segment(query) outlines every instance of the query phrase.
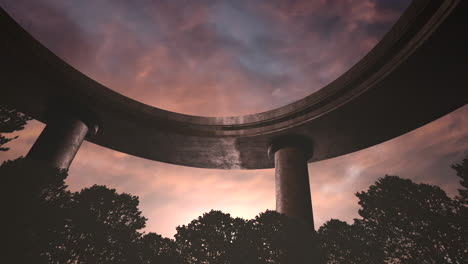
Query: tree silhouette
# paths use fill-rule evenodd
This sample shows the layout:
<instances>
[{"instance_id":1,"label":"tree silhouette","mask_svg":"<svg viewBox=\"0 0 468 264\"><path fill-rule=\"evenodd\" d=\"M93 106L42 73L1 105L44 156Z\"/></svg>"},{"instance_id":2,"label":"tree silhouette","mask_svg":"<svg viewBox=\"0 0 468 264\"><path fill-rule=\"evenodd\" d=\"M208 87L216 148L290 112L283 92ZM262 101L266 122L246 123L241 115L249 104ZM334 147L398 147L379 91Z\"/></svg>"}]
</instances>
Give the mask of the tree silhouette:
<instances>
[{"instance_id":1,"label":"tree silhouette","mask_svg":"<svg viewBox=\"0 0 468 264\"><path fill-rule=\"evenodd\" d=\"M182 264L183 260L178 250L177 245L175 241L167 238L163 238L162 236L155 233L148 233L140 238L139 243L139 251L140 259L138 263L145 264L161 263L168 264Z\"/></svg>"},{"instance_id":2,"label":"tree silhouette","mask_svg":"<svg viewBox=\"0 0 468 264\"><path fill-rule=\"evenodd\" d=\"M372 232L382 245L385 256L385 261L389 263L461 263L466 260L465 249L459 246L465 239L461 233L461 222L459 218L459 208L454 200L449 198L443 190L436 186L425 184L417 184L409 180L393 176L386 176L380 179L365 192L356 193L362 208L358 212L363 218L361 222L368 231Z\"/></svg>"},{"instance_id":3,"label":"tree silhouette","mask_svg":"<svg viewBox=\"0 0 468 264\"><path fill-rule=\"evenodd\" d=\"M456 172L457 176L460 177L460 184L462 187L462 189L459 189L459 195L457 198L464 207L468 207L468 156L466 157L465 157L461 163L462 164L453 164L452 167Z\"/></svg>"},{"instance_id":4,"label":"tree silhouette","mask_svg":"<svg viewBox=\"0 0 468 264\"><path fill-rule=\"evenodd\" d=\"M144 227L146 219L142 217L138 207L138 198L127 194L119 194L113 189L96 185L76 193L67 192L64 180L67 175L66 171L52 168L39 162L21 158L14 161L4 162L0 168L0 174L5 185L2 191L2 210L12 217L5 217L6 227L4 234L8 242L5 259L13 259L17 263L140 263L142 258L140 240L142 234L137 231Z\"/></svg>"},{"instance_id":5,"label":"tree silhouette","mask_svg":"<svg viewBox=\"0 0 468 264\"><path fill-rule=\"evenodd\" d=\"M258 263L309 263L313 261L316 263L321 263L321 259L318 254L314 231L302 222L288 217L275 211L268 210L260 214L252 221L253 233L256 239L255 244L259 253Z\"/></svg>"},{"instance_id":6,"label":"tree silhouette","mask_svg":"<svg viewBox=\"0 0 468 264\"><path fill-rule=\"evenodd\" d=\"M124 193L119 195L115 189L110 189L104 186L95 185L72 194L69 211L70 221L68 228L68 233L62 242L62 247L66 252L65 257L69 263L137 263L139 258L138 253L138 241L142 235L137 231L145 226L146 218L144 218L138 208L138 197Z\"/></svg>"},{"instance_id":7,"label":"tree silhouette","mask_svg":"<svg viewBox=\"0 0 468 264\"><path fill-rule=\"evenodd\" d=\"M460 164L455 164L451 167L456 171L456 175L460 178L460 184L462 188L458 190L459 195L455 198L459 205L460 210L459 211L458 219L461 227L460 232L462 238L459 245L460 248L463 249L463 255L465 260L468 259L468 223L467 225L468 219L468 154Z\"/></svg>"},{"instance_id":8,"label":"tree silhouette","mask_svg":"<svg viewBox=\"0 0 468 264\"><path fill-rule=\"evenodd\" d=\"M318 235L321 247L328 264L350 263L348 264L384 263L384 258L383 249L381 245L373 236L372 232L370 232L357 220L351 225L336 219L331 219L321 226L318 232Z\"/></svg>"},{"instance_id":9,"label":"tree silhouette","mask_svg":"<svg viewBox=\"0 0 468 264\"><path fill-rule=\"evenodd\" d=\"M8 241L6 253L7 259L15 259L17 263L50 263L50 255L48 254L54 246L55 241L60 240L65 231L66 221L66 208L69 196L69 192L65 188L64 180L66 176L66 171L51 168L40 163L21 158L14 161L4 162L0 168L0 174L2 178L2 211L10 217L3 217L5 222L4 234Z\"/></svg>"},{"instance_id":10,"label":"tree silhouette","mask_svg":"<svg viewBox=\"0 0 468 264\"><path fill-rule=\"evenodd\" d=\"M20 113L6 105L0 103L0 147L0 151L6 151L10 148L3 147L5 144L18 137L18 136L12 138L8 138L2 135L1 133L11 133L17 131L23 130L25 125L26 125L27 121L31 120L31 118L21 113Z\"/></svg>"},{"instance_id":11,"label":"tree silhouette","mask_svg":"<svg viewBox=\"0 0 468 264\"><path fill-rule=\"evenodd\" d=\"M176 242L183 256L186 263L213 264L218 264L231 263L230 257L233 255L234 247L239 237L240 230L246 225L245 220L238 218L233 218L228 214L213 210L208 213L206 213L194 220L186 226L185 225L177 227L177 232L175 236Z\"/></svg>"},{"instance_id":12,"label":"tree silhouette","mask_svg":"<svg viewBox=\"0 0 468 264\"><path fill-rule=\"evenodd\" d=\"M212 263L216 264L251 263L259 264L268 263L312 263L321 263L317 253L314 232L300 221L292 219L283 214L268 210L253 219L248 221L238 218L233 218L228 214L212 210L187 225L177 228L176 241L186 263Z\"/></svg>"},{"instance_id":13,"label":"tree silhouette","mask_svg":"<svg viewBox=\"0 0 468 264\"><path fill-rule=\"evenodd\" d=\"M326 260L327 264L344 263L464 263L468 257L468 247L466 235L466 206L463 202L463 193L460 189L460 196L456 199L450 199L443 190L436 186L425 184L417 184L407 179L403 179L396 176L386 176L379 180L366 191L357 193L361 207L359 211L362 219L355 219L353 224L349 225L345 222L333 219L324 224L318 231L319 238ZM457 175L466 183L468 162L466 158L461 164L451 166L457 171Z\"/></svg>"}]
</instances>

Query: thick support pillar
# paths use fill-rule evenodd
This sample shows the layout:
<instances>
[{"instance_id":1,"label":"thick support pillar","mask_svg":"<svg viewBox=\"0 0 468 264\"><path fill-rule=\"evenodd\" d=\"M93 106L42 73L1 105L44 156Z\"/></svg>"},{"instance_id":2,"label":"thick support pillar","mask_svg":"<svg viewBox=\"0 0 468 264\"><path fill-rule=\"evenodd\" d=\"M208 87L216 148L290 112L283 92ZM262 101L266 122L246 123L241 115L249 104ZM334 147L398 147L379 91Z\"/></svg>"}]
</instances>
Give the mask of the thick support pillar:
<instances>
[{"instance_id":1,"label":"thick support pillar","mask_svg":"<svg viewBox=\"0 0 468 264\"><path fill-rule=\"evenodd\" d=\"M270 156L274 154L275 168L276 204L276 211L283 213L290 217L303 221L305 225L314 228L312 207L307 162L312 153L312 146L308 140L299 136L290 136L279 140L273 143L269 151Z\"/></svg>"},{"instance_id":2,"label":"thick support pillar","mask_svg":"<svg viewBox=\"0 0 468 264\"><path fill-rule=\"evenodd\" d=\"M89 130L87 125L82 121L76 118L61 116L50 120L28 153L26 158L41 161L52 167L63 169L68 169L72 161L81 145Z\"/></svg>"}]
</instances>

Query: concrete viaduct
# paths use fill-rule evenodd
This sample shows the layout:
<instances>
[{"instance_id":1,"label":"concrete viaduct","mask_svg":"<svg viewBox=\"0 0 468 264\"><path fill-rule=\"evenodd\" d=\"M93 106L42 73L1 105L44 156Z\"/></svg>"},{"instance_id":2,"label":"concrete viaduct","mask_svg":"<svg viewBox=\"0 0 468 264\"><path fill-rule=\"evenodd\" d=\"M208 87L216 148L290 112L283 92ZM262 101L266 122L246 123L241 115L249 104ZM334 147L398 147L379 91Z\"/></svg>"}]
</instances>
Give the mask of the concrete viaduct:
<instances>
[{"instance_id":1,"label":"concrete viaduct","mask_svg":"<svg viewBox=\"0 0 468 264\"><path fill-rule=\"evenodd\" d=\"M269 111L250 115L233 117L206 117L186 115L167 111L146 105L119 94L89 78L63 61L33 38L4 11L0 10L0 81L2 89L0 101L46 124L46 127L29 152L27 158L41 160L55 167L68 168L84 140L115 150L147 159L191 167L233 169L251 169L276 168L276 205L278 211L304 221L313 229L313 220L307 163L318 161L354 152L394 138L426 124L468 103L468 0L414 0L394 26L368 54L348 71L324 88L294 103Z\"/></svg>"}]
</instances>

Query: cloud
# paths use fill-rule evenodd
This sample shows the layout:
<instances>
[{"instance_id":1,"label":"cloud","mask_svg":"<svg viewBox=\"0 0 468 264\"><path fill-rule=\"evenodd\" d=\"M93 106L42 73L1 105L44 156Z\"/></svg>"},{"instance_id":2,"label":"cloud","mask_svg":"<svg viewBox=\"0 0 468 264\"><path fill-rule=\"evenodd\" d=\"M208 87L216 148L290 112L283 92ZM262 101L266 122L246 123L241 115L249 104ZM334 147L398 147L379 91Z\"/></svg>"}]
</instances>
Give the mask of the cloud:
<instances>
[{"instance_id":1,"label":"cloud","mask_svg":"<svg viewBox=\"0 0 468 264\"><path fill-rule=\"evenodd\" d=\"M404 1L399 1L397 7L378 1L365 0L357 1L210 1L109 1L60 1L56 0L24 1L1 0L2 4L29 30L41 41L65 60L92 78L123 94L147 104L172 111L205 116L225 116L247 114L267 110L290 103L316 91L343 73L369 50L391 26L405 7Z\"/></svg>"},{"instance_id":2,"label":"cloud","mask_svg":"<svg viewBox=\"0 0 468 264\"><path fill-rule=\"evenodd\" d=\"M0 0L0 6L4 9L21 25L44 45L68 62L79 68L85 67L91 63L94 63L94 58L98 43L93 38L94 36L86 33L80 26L78 22L73 20L66 11L54 5L51 1L43 0L32 1L20 0Z\"/></svg>"}]
</instances>

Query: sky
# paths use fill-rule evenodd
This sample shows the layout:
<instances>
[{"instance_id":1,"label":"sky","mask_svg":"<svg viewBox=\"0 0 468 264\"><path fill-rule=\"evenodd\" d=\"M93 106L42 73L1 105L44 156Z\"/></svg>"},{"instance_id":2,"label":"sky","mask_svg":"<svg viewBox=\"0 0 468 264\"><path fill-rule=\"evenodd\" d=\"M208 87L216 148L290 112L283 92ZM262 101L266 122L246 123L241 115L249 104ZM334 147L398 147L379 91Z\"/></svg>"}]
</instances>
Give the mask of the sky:
<instances>
[{"instance_id":1,"label":"sky","mask_svg":"<svg viewBox=\"0 0 468 264\"><path fill-rule=\"evenodd\" d=\"M409 4L409 0L298 0L292 1L268 0L201 0L197 1L169 0L81 0L0 0L0 5L39 41L65 61L93 79L124 95L144 103L167 110L186 114L208 116L235 116L269 110L295 101L316 91L342 74L363 57L391 27ZM139 196L141 210L148 219L144 232L156 232L167 237L174 236L176 226L185 224L213 208L238 217L251 218L266 210L275 208L274 181L274 170L221 170L192 168L167 164L143 159L84 142L71 167L66 182L73 192L97 183ZM315 224L317 228L332 217L350 222L358 216L358 203L354 193L365 190L380 177L390 174L440 186L451 196L456 194L458 180L450 166L468 155L468 105L450 114L400 137L360 151L332 159L309 164L309 171ZM32 120L24 130L14 133L20 137L6 146L12 148L7 152L0 152L0 161L25 156L45 125Z\"/></svg>"}]
</instances>

